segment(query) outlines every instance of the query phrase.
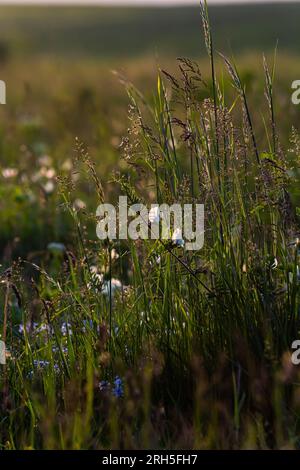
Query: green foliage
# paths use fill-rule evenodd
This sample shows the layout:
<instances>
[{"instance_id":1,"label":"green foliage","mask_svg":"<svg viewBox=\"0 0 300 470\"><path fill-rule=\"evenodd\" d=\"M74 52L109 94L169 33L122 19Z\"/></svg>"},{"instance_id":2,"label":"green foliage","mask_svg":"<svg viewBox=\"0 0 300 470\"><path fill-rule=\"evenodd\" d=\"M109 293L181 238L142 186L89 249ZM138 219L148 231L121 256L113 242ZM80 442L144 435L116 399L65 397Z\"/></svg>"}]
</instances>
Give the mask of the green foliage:
<instances>
[{"instance_id":1,"label":"green foliage","mask_svg":"<svg viewBox=\"0 0 300 470\"><path fill-rule=\"evenodd\" d=\"M210 24L205 8L202 12L209 62L203 73L199 64L187 59L178 59L178 72L159 70L156 89L151 94L145 85L141 93L124 78L129 100L129 119L123 126L113 117L123 104L110 80L102 78L107 94L97 88L95 70L91 64L74 78L63 76L64 87L49 83L47 98L25 102L22 93L14 98L25 108L10 134L4 132L1 145L4 152L0 190L2 259L0 283L2 340L7 343L7 364L1 367L0 442L3 449L35 449L184 448L211 449L299 447L299 370L291 364L290 347L300 334L299 207L297 191L299 163L299 135L294 128L290 144L280 139L281 115L277 111L276 84L265 58L264 63L266 101L260 96L248 95L249 75L240 71L230 58L223 56L229 76L226 82L216 65ZM99 242L95 234L97 205L105 199L115 202L118 193L126 194L131 202L205 203L205 247L195 253L162 241ZM103 181L116 162L120 150L122 158L109 181ZM253 109L258 102L264 116L263 126ZM46 61L40 68L47 75L54 63ZM19 236L20 252L16 251L14 237ZM92 142L88 150L81 141ZM82 76L90 83L82 87ZM119 146L120 134L127 133ZM108 143L114 136L119 144Z\"/></svg>"},{"instance_id":2,"label":"green foliage","mask_svg":"<svg viewBox=\"0 0 300 470\"><path fill-rule=\"evenodd\" d=\"M199 30L200 14L198 7L160 8L148 8L58 7L28 7L1 6L0 25L2 44L1 58L8 60L10 55L57 54L74 58L91 56L110 60L114 58L134 57L157 53L174 58L180 56L198 57L205 54L205 46L201 43ZM272 51L278 40L281 51L299 53L298 30L299 5L282 1L282 4L270 5L238 5L214 6L210 7L211 24L215 26L214 43L216 49L227 53L233 50L237 53L252 50Z\"/></svg>"}]
</instances>

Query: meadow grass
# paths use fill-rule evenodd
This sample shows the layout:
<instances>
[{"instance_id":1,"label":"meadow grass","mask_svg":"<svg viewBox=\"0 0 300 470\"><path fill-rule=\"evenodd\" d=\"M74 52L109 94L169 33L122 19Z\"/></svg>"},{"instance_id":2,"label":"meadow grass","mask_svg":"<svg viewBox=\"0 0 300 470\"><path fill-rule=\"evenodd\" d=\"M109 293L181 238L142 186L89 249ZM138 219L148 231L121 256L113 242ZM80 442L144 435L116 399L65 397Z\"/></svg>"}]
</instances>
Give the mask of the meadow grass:
<instances>
[{"instance_id":1,"label":"meadow grass","mask_svg":"<svg viewBox=\"0 0 300 470\"><path fill-rule=\"evenodd\" d=\"M281 117L277 115L273 60L269 55L263 63L265 88L254 103L265 103L264 118L257 111L252 113L254 102L248 95L243 76L231 58L216 56L206 5L201 11L209 62L203 70L193 60L179 59L177 73L159 68L156 89L151 93L142 93L128 80L119 75L129 98L128 128L120 146L122 158L107 182L101 180L98 163L108 146L96 153L97 144L109 129L97 126L96 98L91 93L92 85L79 93L78 102L57 98L66 104L48 117L49 130L34 119L34 103L29 115L23 111L14 149L11 137L4 139L8 162L18 168L3 173L2 197L11 201L3 231L3 267L1 275L2 339L7 345L7 364L1 367L1 409L0 422L1 448L9 449L116 449L161 448L177 449L299 448L299 369L291 364L291 345L299 336L300 245L297 170L299 166L300 138L295 130L281 143ZM205 245L199 252L188 252L182 247L157 241L100 242L96 237L96 206L106 200L115 201L118 194L126 194L130 202L205 203ZM43 141L58 143L54 161L44 154ZM18 253L18 226L25 232L28 224L28 235ZM76 128L84 140L92 139L91 150L70 132ZM28 143L19 149L28 166L15 160L18 146L24 140ZM67 127L66 113L75 120ZM59 145L59 134L68 134ZM222 71L216 60L224 62ZM49 102L54 98L49 87Z\"/></svg>"},{"instance_id":2,"label":"meadow grass","mask_svg":"<svg viewBox=\"0 0 300 470\"><path fill-rule=\"evenodd\" d=\"M194 58L205 55L205 49L201 36L199 6L159 7L126 7L56 6L49 7L24 5L13 6L9 5L0 5L0 61L13 56L41 56L45 54L73 59L100 58L110 61L114 59L121 60L125 57L135 58L150 55L166 56L172 59L182 55ZM278 40L281 50L285 53L299 54L298 30L299 4L284 1L280 4L211 5L210 12L212 22L215 26L214 41L216 49L227 53L234 49L235 54L264 49L265 53L272 51Z\"/></svg>"}]
</instances>

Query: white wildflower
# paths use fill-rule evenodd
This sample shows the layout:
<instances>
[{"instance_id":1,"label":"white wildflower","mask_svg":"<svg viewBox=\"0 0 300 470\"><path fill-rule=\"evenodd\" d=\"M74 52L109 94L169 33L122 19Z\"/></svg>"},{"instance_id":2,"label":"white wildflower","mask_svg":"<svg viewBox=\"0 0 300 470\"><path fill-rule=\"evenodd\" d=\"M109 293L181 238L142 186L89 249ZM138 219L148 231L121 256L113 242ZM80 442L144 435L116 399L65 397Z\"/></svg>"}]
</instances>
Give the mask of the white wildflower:
<instances>
[{"instance_id":1,"label":"white wildflower","mask_svg":"<svg viewBox=\"0 0 300 470\"><path fill-rule=\"evenodd\" d=\"M52 158L48 155L44 155L40 157L39 156L38 162L40 166L46 166L50 167L52 164Z\"/></svg>"},{"instance_id":2,"label":"white wildflower","mask_svg":"<svg viewBox=\"0 0 300 470\"><path fill-rule=\"evenodd\" d=\"M6 168L2 170L2 176L6 179L10 179L16 177L18 174L18 170L15 168Z\"/></svg>"},{"instance_id":3,"label":"white wildflower","mask_svg":"<svg viewBox=\"0 0 300 470\"><path fill-rule=\"evenodd\" d=\"M54 168L50 168L42 167L40 170L40 175L45 178L50 180L54 178L56 176L56 172Z\"/></svg>"},{"instance_id":4,"label":"white wildflower","mask_svg":"<svg viewBox=\"0 0 300 470\"><path fill-rule=\"evenodd\" d=\"M73 209L77 211L82 210L83 210L87 207L86 206L85 202L78 198L74 201L73 205Z\"/></svg>"},{"instance_id":5,"label":"white wildflower","mask_svg":"<svg viewBox=\"0 0 300 470\"><path fill-rule=\"evenodd\" d=\"M55 186L52 180L48 180L50 181L47 181L47 183L43 185L43 188L46 193L49 194L53 193L53 192L55 188Z\"/></svg>"}]
</instances>

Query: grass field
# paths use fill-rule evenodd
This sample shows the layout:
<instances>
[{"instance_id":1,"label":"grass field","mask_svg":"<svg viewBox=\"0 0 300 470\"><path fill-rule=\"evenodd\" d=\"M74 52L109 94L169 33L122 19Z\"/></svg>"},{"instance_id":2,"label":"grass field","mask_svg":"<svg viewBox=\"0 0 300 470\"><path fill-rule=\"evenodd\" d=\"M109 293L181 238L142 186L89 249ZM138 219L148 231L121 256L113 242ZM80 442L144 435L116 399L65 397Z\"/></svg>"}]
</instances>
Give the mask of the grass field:
<instances>
[{"instance_id":1,"label":"grass field","mask_svg":"<svg viewBox=\"0 0 300 470\"><path fill-rule=\"evenodd\" d=\"M212 7L210 20L201 8L137 9L2 7L0 11L0 78L7 84L7 104L0 107L0 305L1 339L6 345L6 365L1 365L0 444L1 449L128 449L149 448L190 449L245 449L300 448L300 368L291 363L292 343L300 337L300 208L299 175L300 137L297 130L300 108L291 103L291 83L299 78L298 5L286 4L272 6ZM127 195L130 202L205 203L205 243L202 251L188 252L181 241L99 241L96 236L96 207L104 201L116 203L119 194ZM276 40L279 44L274 68ZM211 48L210 31L216 48ZM219 56L219 49L230 59Z\"/></svg>"},{"instance_id":2,"label":"grass field","mask_svg":"<svg viewBox=\"0 0 300 470\"><path fill-rule=\"evenodd\" d=\"M28 55L52 54L75 59L79 57L103 58L107 60L158 54L172 59L179 56L198 57L205 54L200 25L201 21L198 7L164 8L103 8L25 7L1 7L0 12L0 36L3 43L8 44L12 54L16 53ZM300 13L300 5L286 2L277 5L211 6L211 16L215 31L215 42L216 50L221 49L228 54L231 50L235 53L253 50L262 50L266 52L274 50L277 40L281 51L299 53L298 28L298 21Z\"/></svg>"}]
</instances>

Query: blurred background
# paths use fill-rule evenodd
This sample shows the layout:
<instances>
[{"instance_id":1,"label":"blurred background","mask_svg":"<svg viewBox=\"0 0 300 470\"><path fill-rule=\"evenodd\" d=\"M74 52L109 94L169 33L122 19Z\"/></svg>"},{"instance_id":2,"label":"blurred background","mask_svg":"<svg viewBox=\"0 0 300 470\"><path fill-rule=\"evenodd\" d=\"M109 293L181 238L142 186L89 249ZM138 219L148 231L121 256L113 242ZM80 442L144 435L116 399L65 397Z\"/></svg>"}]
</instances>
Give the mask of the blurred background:
<instances>
[{"instance_id":1,"label":"blurred background","mask_svg":"<svg viewBox=\"0 0 300 470\"><path fill-rule=\"evenodd\" d=\"M181 55L199 57L204 51L200 33L200 19L198 1L151 0L147 1L139 0L132 2L124 0L98 1L99 6L72 6L72 1L49 0L33 6L20 1L18 6L9 6L15 2L0 2L1 8L0 16L2 56L8 58L9 54L15 57L54 55L75 60L85 58L112 60L142 57L146 55L172 58ZM209 1L211 16L215 32L215 43L217 48L232 50L235 54L247 51L273 50L278 40L281 53L298 53L300 48L298 29L300 13L300 4L286 1L279 3L250 1L246 4L241 3L235 4L220 0L219 2ZM90 2L80 2L85 5ZM132 6L133 2L139 6ZM180 4L177 8L174 3Z\"/></svg>"},{"instance_id":2,"label":"blurred background","mask_svg":"<svg viewBox=\"0 0 300 470\"><path fill-rule=\"evenodd\" d=\"M22 254L34 249L42 249L47 241L67 239L68 225L57 213L57 175L71 167L76 136L88 145L100 175L105 181L116 167L122 170L119 146L128 126L127 114L128 100L124 87L112 72L116 70L132 82L151 100L155 89L158 66L177 74L176 58L184 56L198 61L204 77L209 75L198 2L149 1L127 6L127 1L109 2L105 5L75 5L57 0L28 5L24 2L0 2L0 79L5 81L7 86L7 105L0 107L0 250L8 259L12 253ZM273 3L268 2L230 3L209 1L215 49L235 59L246 87L252 112L256 113L257 134L265 142L264 117L266 113L264 95L263 52L271 66L278 45L276 65L276 112L281 125L281 141L288 146L292 125L297 126L300 116L299 107L291 104L291 82L300 78L299 58L300 46L299 36L300 2ZM82 182L78 196L93 207L93 195L88 182ZM233 96L232 87L221 58L217 58L217 65L222 74L228 97Z\"/></svg>"}]
</instances>

